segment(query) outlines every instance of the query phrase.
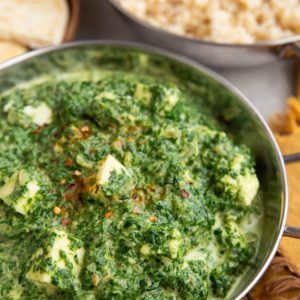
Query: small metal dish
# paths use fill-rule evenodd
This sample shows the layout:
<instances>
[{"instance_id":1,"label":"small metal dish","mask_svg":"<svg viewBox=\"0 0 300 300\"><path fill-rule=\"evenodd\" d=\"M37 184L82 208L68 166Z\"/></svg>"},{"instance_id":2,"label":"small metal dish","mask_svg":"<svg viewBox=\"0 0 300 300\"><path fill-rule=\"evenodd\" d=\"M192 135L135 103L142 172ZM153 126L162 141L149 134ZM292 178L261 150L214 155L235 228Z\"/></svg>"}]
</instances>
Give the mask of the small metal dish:
<instances>
[{"instance_id":1,"label":"small metal dish","mask_svg":"<svg viewBox=\"0 0 300 300\"><path fill-rule=\"evenodd\" d=\"M283 57L288 53L292 52L300 57L300 46L296 43L300 41L300 35L297 35L282 39L259 42L252 44L238 44L218 43L177 35L152 25L129 12L121 6L117 0L108 0L111 4L121 15L131 28L139 34L142 39L151 44L156 46L177 52L186 56L191 57L207 65L217 67L228 67L232 68L243 67L250 67L273 62Z\"/></svg>"}]
</instances>

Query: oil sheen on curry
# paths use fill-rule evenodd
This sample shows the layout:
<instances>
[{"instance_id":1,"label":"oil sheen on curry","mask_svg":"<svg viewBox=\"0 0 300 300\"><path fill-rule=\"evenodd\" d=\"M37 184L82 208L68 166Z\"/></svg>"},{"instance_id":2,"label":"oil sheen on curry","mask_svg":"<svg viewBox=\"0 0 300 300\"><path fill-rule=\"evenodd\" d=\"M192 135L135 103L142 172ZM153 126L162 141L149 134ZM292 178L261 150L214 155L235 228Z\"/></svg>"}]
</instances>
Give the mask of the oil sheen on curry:
<instances>
[{"instance_id":1,"label":"oil sheen on curry","mask_svg":"<svg viewBox=\"0 0 300 300\"><path fill-rule=\"evenodd\" d=\"M226 297L255 257L259 237L256 224L260 210L258 192L259 187L254 160L248 148L237 144L221 130L216 121L206 114L199 103L189 98L179 84L126 74L111 73L96 80L81 80L65 77L15 87L1 96L0 103L0 298L37 300L50 299L138 299L142 300L221 299Z\"/></svg>"}]
</instances>

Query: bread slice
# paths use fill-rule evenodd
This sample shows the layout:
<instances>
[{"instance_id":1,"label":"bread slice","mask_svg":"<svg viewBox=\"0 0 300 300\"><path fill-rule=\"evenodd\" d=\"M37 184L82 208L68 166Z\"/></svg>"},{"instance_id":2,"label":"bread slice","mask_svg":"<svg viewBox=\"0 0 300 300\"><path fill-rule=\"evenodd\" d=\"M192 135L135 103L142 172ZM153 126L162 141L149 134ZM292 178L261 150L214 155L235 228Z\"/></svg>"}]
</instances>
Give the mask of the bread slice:
<instances>
[{"instance_id":1,"label":"bread slice","mask_svg":"<svg viewBox=\"0 0 300 300\"><path fill-rule=\"evenodd\" d=\"M0 39L11 40L28 46L32 48L36 48L51 45L55 45L61 43L64 37L65 32L69 16L68 6L65 0L0 0Z\"/></svg>"},{"instance_id":2,"label":"bread slice","mask_svg":"<svg viewBox=\"0 0 300 300\"><path fill-rule=\"evenodd\" d=\"M2 62L13 57L21 54L27 51L27 48L21 45L17 44L13 42L5 41L1 41L0 39L0 62Z\"/></svg>"}]
</instances>

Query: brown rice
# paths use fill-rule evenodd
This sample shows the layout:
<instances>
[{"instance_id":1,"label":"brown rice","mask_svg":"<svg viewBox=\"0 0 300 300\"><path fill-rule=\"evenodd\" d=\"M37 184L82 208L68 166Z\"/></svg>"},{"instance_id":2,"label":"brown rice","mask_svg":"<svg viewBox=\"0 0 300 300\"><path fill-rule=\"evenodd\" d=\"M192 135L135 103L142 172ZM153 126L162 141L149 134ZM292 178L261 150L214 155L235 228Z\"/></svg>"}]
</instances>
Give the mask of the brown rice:
<instances>
[{"instance_id":1,"label":"brown rice","mask_svg":"<svg viewBox=\"0 0 300 300\"><path fill-rule=\"evenodd\" d=\"M176 34L211 41L225 43L248 44L258 41L273 40L300 34L300 0L118 0L122 7L129 11L129 12L153 25Z\"/></svg>"}]
</instances>

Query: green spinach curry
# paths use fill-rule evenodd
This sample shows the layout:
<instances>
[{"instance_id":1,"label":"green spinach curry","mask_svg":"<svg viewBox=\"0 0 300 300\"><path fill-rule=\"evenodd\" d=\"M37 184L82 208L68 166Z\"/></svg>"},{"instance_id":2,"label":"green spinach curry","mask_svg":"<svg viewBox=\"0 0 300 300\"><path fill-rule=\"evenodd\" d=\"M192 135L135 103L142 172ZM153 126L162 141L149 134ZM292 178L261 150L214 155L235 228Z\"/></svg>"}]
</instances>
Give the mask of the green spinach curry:
<instances>
[{"instance_id":1,"label":"green spinach curry","mask_svg":"<svg viewBox=\"0 0 300 300\"><path fill-rule=\"evenodd\" d=\"M257 233L258 183L254 167L254 161L248 148L233 142L197 102L189 98L184 88L171 82L114 71L96 80L81 80L65 77L14 88L1 96L0 107L0 299L153 299L220 299L225 297L255 256L259 238Z\"/></svg>"}]
</instances>

